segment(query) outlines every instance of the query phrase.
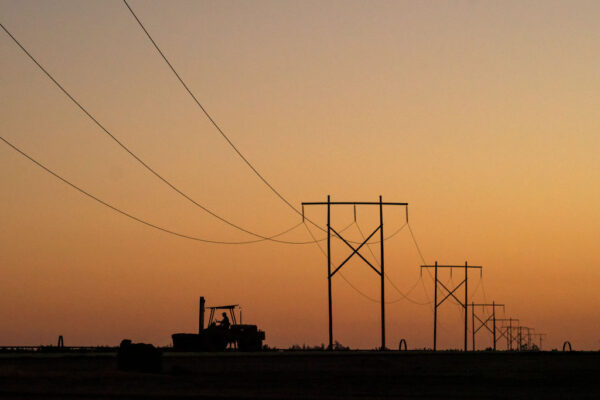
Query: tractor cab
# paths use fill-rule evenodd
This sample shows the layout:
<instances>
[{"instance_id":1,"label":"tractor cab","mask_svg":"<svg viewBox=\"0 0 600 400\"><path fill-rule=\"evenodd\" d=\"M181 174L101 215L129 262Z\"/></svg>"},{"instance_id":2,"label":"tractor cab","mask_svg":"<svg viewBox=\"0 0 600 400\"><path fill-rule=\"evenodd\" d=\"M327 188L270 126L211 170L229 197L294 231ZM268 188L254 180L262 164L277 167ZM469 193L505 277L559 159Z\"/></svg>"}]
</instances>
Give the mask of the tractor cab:
<instances>
[{"instance_id":1,"label":"tractor cab","mask_svg":"<svg viewBox=\"0 0 600 400\"><path fill-rule=\"evenodd\" d=\"M207 307L210 311L208 325L209 329L214 327L221 328L226 328L228 329L233 326L238 324L236 316L236 309L239 315L240 323L242 318L241 307L237 304L232 305L218 306ZM218 325L215 316L215 312L223 310L223 314L225 315L229 314L229 323L226 327L222 324Z\"/></svg>"}]
</instances>

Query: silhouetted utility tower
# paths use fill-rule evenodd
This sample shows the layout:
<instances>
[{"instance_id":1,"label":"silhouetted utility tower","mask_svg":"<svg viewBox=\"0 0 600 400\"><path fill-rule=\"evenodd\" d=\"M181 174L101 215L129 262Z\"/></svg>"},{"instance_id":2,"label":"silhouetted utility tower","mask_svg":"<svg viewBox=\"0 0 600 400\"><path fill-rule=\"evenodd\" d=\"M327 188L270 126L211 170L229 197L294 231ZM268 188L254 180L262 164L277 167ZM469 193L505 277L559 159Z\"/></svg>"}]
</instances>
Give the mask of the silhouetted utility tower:
<instances>
[{"instance_id":1,"label":"silhouetted utility tower","mask_svg":"<svg viewBox=\"0 0 600 400\"><path fill-rule=\"evenodd\" d=\"M531 331L533 328L523 326L519 326L518 329L518 336L519 350L523 350L523 330L527 330L527 349L529 349L531 345Z\"/></svg>"},{"instance_id":2,"label":"silhouetted utility tower","mask_svg":"<svg viewBox=\"0 0 600 400\"><path fill-rule=\"evenodd\" d=\"M496 335L496 328L495 307L504 307L504 304L496 304L494 301L490 304L478 304L472 303L470 304L472 312L472 350L475 351L475 338L476 334L480 329L484 327L492 334L493 340L493 349L495 352L497 340ZM492 307L492 312L485 321L479 318L475 312L475 307L481 307L485 309L485 307ZM487 323L491 321L492 323L492 328L489 327ZM479 325L476 329L476 324L475 320L479 321Z\"/></svg>"},{"instance_id":3,"label":"silhouetted utility tower","mask_svg":"<svg viewBox=\"0 0 600 400\"><path fill-rule=\"evenodd\" d=\"M532 344L532 339L531 341L532 336L532 332L533 330L534 332L535 328L525 328L523 329L527 329L527 347L530 351L531 350Z\"/></svg>"},{"instance_id":4,"label":"silhouetted utility tower","mask_svg":"<svg viewBox=\"0 0 600 400\"><path fill-rule=\"evenodd\" d=\"M468 311L467 313L468 297L468 269L479 269L481 275L482 267L480 266L469 266L466 261L464 266L448 265L438 265L437 260L434 265L424 265L420 268L434 268L434 321L433 344L433 351L437 350L437 310L440 305L451 296L464 308L465 315L464 326L464 350L467 351ZM457 268L464 269L465 279L461 282L451 290L446 287L443 283L438 280L438 268L451 268L449 269ZM458 299L454 294L457 289L463 285L465 290L464 295L464 302ZM437 301L438 289L438 285L445 289L448 294L440 301Z\"/></svg>"},{"instance_id":5,"label":"silhouetted utility tower","mask_svg":"<svg viewBox=\"0 0 600 400\"><path fill-rule=\"evenodd\" d=\"M511 343L514 343L516 346L516 350L520 350L521 342L521 334L522 330L521 330L519 325L518 324L516 325L511 327L511 331L511 335L513 340ZM516 332L516 334L513 334L512 332Z\"/></svg>"},{"instance_id":6,"label":"silhouetted utility tower","mask_svg":"<svg viewBox=\"0 0 600 400\"><path fill-rule=\"evenodd\" d=\"M382 201L382 196L379 196L379 202L332 202L328 194L326 202L303 202L301 207L315 205L327 205L327 252L328 284L328 302L329 324L329 350L333 349L333 333L332 310L332 288L331 279L354 255L358 255L376 274L380 276L381 286L381 350L385 349L385 293L384 244L383 206L403 206L407 207L409 203L385 202ZM352 205L355 207L358 205L374 205L379 206L380 225L357 247L355 247L331 226L331 208L336 205ZM360 249L379 231L380 257L380 271L375 267L364 257L359 253ZM332 266L331 247L331 241L332 233L336 236L353 251L341 264L336 267ZM408 213L406 217L408 221Z\"/></svg>"},{"instance_id":7,"label":"silhouetted utility tower","mask_svg":"<svg viewBox=\"0 0 600 400\"><path fill-rule=\"evenodd\" d=\"M518 319L508 318L504 318L502 319L496 319L497 323L498 321L505 322L503 323L508 322L509 324L508 326L500 327L500 330L499 330L501 337L505 337L507 341L507 350L512 350L513 340L512 332L513 328L512 322L516 322L520 321ZM504 332L502 332L502 328L504 328Z\"/></svg>"},{"instance_id":8,"label":"silhouetted utility tower","mask_svg":"<svg viewBox=\"0 0 600 400\"><path fill-rule=\"evenodd\" d=\"M516 333L516 335L513 335L514 343L516 350L520 350L520 338L519 334L521 330L519 324L517 324L517 325L513 327L513 329Z\"/></svg>"}]
</instances>

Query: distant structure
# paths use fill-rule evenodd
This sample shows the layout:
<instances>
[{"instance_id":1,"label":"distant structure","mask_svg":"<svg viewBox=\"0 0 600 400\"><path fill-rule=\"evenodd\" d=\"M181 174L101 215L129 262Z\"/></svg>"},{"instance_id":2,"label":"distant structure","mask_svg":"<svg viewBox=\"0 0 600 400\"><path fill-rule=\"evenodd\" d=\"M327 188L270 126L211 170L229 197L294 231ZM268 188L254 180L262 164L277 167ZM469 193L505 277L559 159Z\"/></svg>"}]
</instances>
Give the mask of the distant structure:
<instances>
[{"instance_id":1,"label":"distant structure","mask_svg":"<svg viewBox=\"0 0 600 400\"><path fill-rule=\"evenodd\" d=\"M503 337L507 340L507 345L506 350L513 350L513 334L512 336L513 327L512 322L519 322L519 319L509 318L503 318L495 320L501 322L501 326L497 328L500 335L499 339ZM507 323L508 321L508 325L504 325Z\"/></svg>"},{"instance_id":2,"label":"distant structure","mask_svg":"<svg viewBox=\"0 0 600 400\"><path fill-rule=\"evenodd\" d=\"M452 265L438 265L437 260L434 265L422 265L420 269L427 268L434 268L434 315L433 338L433 350L437 351L437 317L438 307L448 299L448 298L453 297L459 305L463 307L465 316L464 321L464 351L468 350L467 346L468 324L468 314L467 310L468 306L468 273L469 269L479 269L481 275L482 271L482 266L469 266L467 261L464 266ZM464 269L464 280L459 283L453 288L447 288L438 278L438 269L443 269L448 268L452 270L453 268ZM440 286L448 293L442 300L438 302L438 286ZM464 284L464 300L460 300L454 293Z\"/></svg>"},{"instance_id":3,"label":"distant structure","mask_svg":"<svg viewBox=\"0 0 600 400\"><path fill-rule=\"evenodd\" d=\"M478 304L472 303L470 304L472 312L472 350L475 351L476 350L475 341L475 337L477 333L481 328L485 328L492 334L493 346L493 350L496 351L497 340L497 336L496 315L495 311L496 307L504 307L504 304L498 304L493 302L490 304L484 304L482 303ZM487 307L492 307L492 312L487 319L483 320L475 313L475 307L481 307L485 309ZM492 327L490 328L487 324L492 321ZM476 319L480 325L476 328Z\"/></svg>"}]
</instances>

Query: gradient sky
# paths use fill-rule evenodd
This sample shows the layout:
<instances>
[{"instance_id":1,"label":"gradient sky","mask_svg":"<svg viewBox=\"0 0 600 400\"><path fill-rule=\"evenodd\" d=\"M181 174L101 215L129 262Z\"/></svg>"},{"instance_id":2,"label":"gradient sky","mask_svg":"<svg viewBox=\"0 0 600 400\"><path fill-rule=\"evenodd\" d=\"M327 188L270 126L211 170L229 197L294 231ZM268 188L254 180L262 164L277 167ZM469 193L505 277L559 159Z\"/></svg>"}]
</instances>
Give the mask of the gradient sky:
<instances>
[{"instance_id":1,"label":"gradient sky","mask_svg":"<svg viewBox=\"0 0 600 400\"><path fill-rule=\"evenodd\" d=\"M383 200L409 202L410 222L427 262L482 264L483 281L475 271L469 283L475 300L506 303L506 314L548 335L544 348L559 347L568 339L576 349L599 349L600 221L600 95L600 4L596 1L409 2L293 1L130 1L133 8L196 95L238 147L290 202L333 200ZM209 305L241 303L245 322L259 324L273 347L327 342L326 260L315 245L258 244L239 246L219 246L188 241L142 226L87 199L0 142L0 345L52 344L61 333L67 345L117 344L124 338L167 345L172 333L196 330L197 297L204 294ZM207 207L254 231L271 235L300 222L300 218L270 192L235 154L183 90L121 1L0 1L0 21L102 124L158 171ZM118 207L170 229L218 240L250 240L249 236L224 225L189 203L147 172L85 117L37 68L4 32L0 32L0 134L69 180ZM379 304L367 300L336 276L333 281L335 338L344 344L365 349L379 346ZM432 297L433 284L428 274L419 275L420 259L407 229L386 243L386 270L396 286L421 303ZM411 348L431 346L432 308L400 300L387 306L388 347L405 338ZM462 315L456 306L446 303L440 311L440 347L462 347ZM378 276L356 260L343 268L346 278L368 296L378 297ZM403 209L385 209L386 232L392 232L404 223ZM361 207L357 216L364 231L375 228L377 214ZM353 221L351 208L335 209L333 226L344 226ZM284 238L301 241L310 239L302 225ZM310 209L310 218L325 224L324 209ZM440 274L444 281L460 282L461 272ZM346 257L344 246L333 246L336 262ZM490 339L481 334L477 346L489 346ZM357 241L360 233L353 226L347 235ZM401 298L386 285L389 301Z\"/></svg>"}]
</instances>

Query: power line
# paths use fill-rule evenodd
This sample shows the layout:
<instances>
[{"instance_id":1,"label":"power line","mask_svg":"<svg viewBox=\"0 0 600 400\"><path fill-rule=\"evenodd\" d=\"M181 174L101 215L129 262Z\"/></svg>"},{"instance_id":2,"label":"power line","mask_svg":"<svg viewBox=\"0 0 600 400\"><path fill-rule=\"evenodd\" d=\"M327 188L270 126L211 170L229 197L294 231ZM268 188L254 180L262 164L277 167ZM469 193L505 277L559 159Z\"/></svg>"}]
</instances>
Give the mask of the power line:
<instances>
[{"instance_id":1,"label":"power line","mask_svg":"<svg viewBox=\"0 0 600 400\"><path fill-rule=\"evenodd\" d=\"M368 242L366 245L366 246L370 253L375 263L379 266L380 266L380 263L378 259L375 255L370 246ZM359 232L361 236L363 241L364 241L366 237L364 235L357 221L355 222L358 232ZM402 230L406 224L405 224L401 226L400 230Z\"/></svg>"},{"instance_id":2,"label":"power line","mask_svg":"<svg viewBox=\"0 0 600 400\"><path fill-rule=\"evenodd\" d=\"M342 272L340 272L340 275L345 282L360 295L368 300L373 302L380 303L380 301L371 297L365 293L360 290L359 288L354 285L344 276ZM314 241L321 253L327 258L327 253L321 246L319 243L322 240L316 240L316 239L307 224L303 222L304 225L307 231ZM353 221L347 228L354 224Z\"/></svg>"},{"instance_id":3,"label":"power line","mask_svg":"<svg viewBox=\"0 0 600 400\"><path fill-rule=\"evenodd\" d=\"M383 238L384 243L385 242L390 239L396 236L397 235L406 227L407 223L401 225L398 229L389 235ZM381 242L381 239L375 239L377 240L370 241L364 244L377 244ZM361 242L359 242L347 239L346 241L349 243L356 244L361 244ZM339 232L339 233L343 233L346 229L353 225L355 223L353 223L349 225L351 226L346 227ZM320 242L327 240L327 237L323 238L318 240ZM309 219L305 217L306 221L307 220Z\"/></svg>"},{"instance_id":4,"label":"power line","mask_svg":"<svg viewBox=\"0 0 600 400\"><path fill-rule=\"evenodd\" d=\"M12 34L1 22L0 26L17 45L38 67L78 108L106 134L116 143L145 168L173 190L199 208L221 221L239 230L259 238L261 240L243 242L245 243L254 243L266 240L288 244L308 244L312 242L300 242L296 243L277 240L275 238L289 231L288 229L276 235L269 237L264 236L244 228L230 221L214 212L198 202L178 188L168 180L161 175L145 162L116 137L103 125L78 101L62 86ZM225 244L225 242L215 241L211 242ZM242 242L231 242L228 244L237 244ZM291 228L299 226L299 224Z\"/></svg>"},{"instance_id":5,"label":"power line","mask_svg":"<svg viewBox=\"0 0 600 400\"><path fill-rule=\"evenodd\" d=\"M177 187L161 175L146 163L115 136L103 125L77 100L58 82L16 38L1 22L0 26L13 41L60 90L96 125L116 143L145 168L173 190L196 206L222 222L244 232L259 238L258 240L240 241L221 241L205 239L200 240L208 243L229 244L246 244L257 243L263 241L270 241L278 243L303 245L313 243L313 241L288 241L275 239L285 234L299 226L301 224L297 224L279 233L271 236L264 236L249 230L238 225L217 214L195 200ZM304 218L308 221L321 230L324 230L305 216ZM401 230L399 230L384 239L384 241L396 235ZM288 203L294 210L302 215L299 211L294 208ZM317 240L322 241L326 240L326 238ZM371 243L378 243L377 240Z\"/></svg>"},{"instance_id":6,"label":"power line","mask_svg":"<svg viewBox=\"0 0 600 400\"><path fill-rule=\"evenodd\" d=\"M414 290L422 279L419 277L412 287L405 293L402 292L389 277L386 274L386 278L388 281L397 292L402 296L401 299L397 300L396 302L400 300L404 299L416 305L427 305L432 304L432 301L430 300L423 302L418 301L411 298L409 296Z\"/></svg>"},{"instance_id":7,"label":"power line","mask_svg":"<svg viewBox=\"0 0 600 400\"><path fill-rule=\"evenodd\" d=\"M411 237L419 256L423 264L427 264L423 255L420 248L410 224L411 223L407 223ZM428 273L430 278L434 281L434 278L428 268L426 268L427 273ZM429 300L429 296L428 296L424 285L423 283L423 288L428 299L432 305L433 301Z\"/></svg>"},{"instance_id":8,"label":"power line","mask_svg":"<svg viewBox=\"0 0 600 400\"><path fill-rule=\"evenodd\" d=\"M424 282L424 281L422 278L422 274L420 274L420 282L422 283L423 291L425 295L425 296L428 300L428 304L432 305L431 311L434 312L434 307L433 302L429 296L426 289Z\"/></svg>"},{"instance_id":9,"label":"power line","mask_svg":"<svg viewBox=\"0 0 600 400\"><path fill-rule=\"evenodd\" d=\"M157 44L136 14L126 0L122 0L131 13L139 25L160 55L181 84L197 105L220 134L227 142L230 146L243 161L268 188L288 206L299 215L303 215L302 212L292 205L250 162L224 132L214 119L196 97ZM307 220L316 227L324 232L326 230L309 219L305 218Z\"/></svg>"},{"instance_id":10,"label":"power line","mask_svg":"<svg viewBox=\"0 0 600 400\"><path fill-rule=\"evenodd\" d=\"M402 225L399 228L391 234L383 238L384 242L394 237L402 231L407 225L406 223ZM382 241L379 239L365 243L369 245L376 244L380 243ZM356 244L360 244L360 242L353 241L351 240L346 240L350 243Z\"/></svg>"},{"instance_id":11,"label":"power line","mask_svg":"<svg viewBox=\"0 0 600 400\"><path fill-rule=\"evenodd\" d=\"M0 140L45 171L77 191L114 211L135 221L163 232L183 238L206 243L235 245L240 244L250 244L260 242L263 240L242 241L236 242L211 240L180 233L160 226L142 219L118 208L81 188L47 167L26 153L4 138L0 136ZM296 225L281 233L275 236L280 236L293 230L302 224L302 221ZM278 241L282 243L297 244L297 242ZM313 243L312 241L304 243Z\"/></svg>"},{"instance_id":12,"label":"power line","mask_svg":"<svg viewBox=\"0 0 600 400\"><path fill-rule=\"evenodd\" d=\"M418 253L423 263L423 264L427 264L415 236L409 223L407 223L413 242ZM421 275L420 281L422 284L423 291L425 296L428 300L427 304L431 305L430 311L435 315L435 305L433 300L429 296L423 280ZM445 325L438 321L437 323L439 327L443 330L447 332L448 330ZM428 268L426 268L428 274L431 280L435 282L435 280ZM421 273L422 275L422 270Z\"/></svg>"},{"instance_id":13,"label":"power line","mask_svg":"<svg viewBox=\"0 0 600 400\"><path fill-rule=\"evenodd\" d=\"M418 253L423 263L423 264L427 264L424 258L419 245L414 234L410 225L409 223L408 226L413 242ZM460 305L454 298L450 297L449 299L452 303L456 305ZM432 280L435 280L428 268L426 268L427 272ZM451 274L450 280L452 283L452 276Z\"/></svg>"},{"instance_id":14,"label":"power line","mask_svg":"<svg viewBox=\"0 0 600 400\"><path fill-rule=\"evenodd\" d=\"M481 286L482 281L483 279L481 275L479 282L478 280L478 282L477 286L476 286L471 295L471 297L473 297L474 298L477 293L477 292ZM485 298L484 297L484 302L487 302Z\"/></svg>"},{"instance_id":15,"label":"power line","mask_svg":"<svg viewBox=\"0 0 600 400\"><path fill-rule=\"evenodd\" d=\"M418 243L415 237L411 227L410 223L407 223L411 236L416 248L419 255L423 263L423 264L427 264L424 258Z\"/></svg>"},{"instance_id":16,"label":"power line","mask_svg":"<svg viewBox=\"0 0 600 400\"><path fill-rule=\"evenodd\" d=\"M387 274L385 276L392 285L398 292L402 297L397 299L384 302L387 304L393 304L405 299L415 304L422 305L426 305L431 304L430 299L427 303L423 303L410 299L408 296L416 287L421 279L418 280L408 292L409 293L405 294L399 290L399 289L391 280ZM376 303L380 303L381 301L370 296L362 291L346 278L341 271L339 273L343 280L354 290L360 295L370 301ZM318 244L324 240L317 240L314 236L308 225L304 224L307 231L322 254L327 258L327 252ZM401 231L406 225L405 223L401 228L384 240L386 240L390 238ZM340 233L346 230L351 226L356 224L356 225L360 232L360 227L354 222L348 226L341 230Z\"/></svg>"},{"instance_id":17,"label":"power line","mask_svg":"<svg viewBox=\"0 0 600 400\"><path fill-rule=\"evenodd\" d=\"M434 302L429 296L427 292L427 290L425 286L424 279L422 279L422 275L421 274L420 280L425 296L428 300L428 303L431 307L428 309L432 312L432 316L435 312L435 306ZM439 328L445 332L449 332L449 328L444 324L439 321L437 323ZM433 276L432 277L430 272L429 275L433 282L434 279Z\"/></svg>"},{"instance_id":18,"label":"power line","mask_svg":"<svg viewBox=\"0 0 600 400\"><path fill-rule=\"evenodd\" d=\"M483 282L483 278L481 277L480 279L482 291L483 293L484 301L487 302L487 297L485 289L485 286Z\"/></svg>"},{"instance_id":19,"label":"power line","mask_svg":"<svg viewBox=\"0 0 600 400\"><path fill-rule=\"evenodd\" d=\"M385 277L392 286L402 297L394 301L386 302L389 303L395 303L403 299L404 299L414 304L419 305L427 305L431 303L431 301L425 302L421 302L414 300L409 297L410 293L416 288L419 282L420 278L412 286L407 293L403 293L395 284L387 274L385 274ZM376 264L380 265L379 261L370 247L369 243L367 243L367 247L373 258ZM357 228L364 241L365 238L364 233L357 222L355 222ZM404 223L401 227L396 233L402 230L409 223Z\"/></svg>"}]
</instances>

